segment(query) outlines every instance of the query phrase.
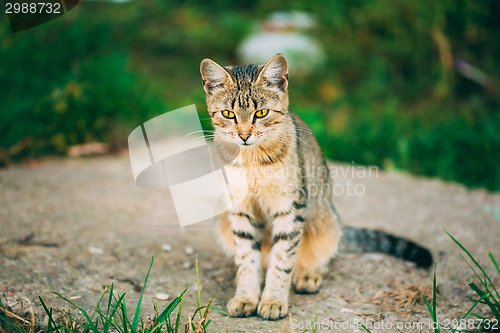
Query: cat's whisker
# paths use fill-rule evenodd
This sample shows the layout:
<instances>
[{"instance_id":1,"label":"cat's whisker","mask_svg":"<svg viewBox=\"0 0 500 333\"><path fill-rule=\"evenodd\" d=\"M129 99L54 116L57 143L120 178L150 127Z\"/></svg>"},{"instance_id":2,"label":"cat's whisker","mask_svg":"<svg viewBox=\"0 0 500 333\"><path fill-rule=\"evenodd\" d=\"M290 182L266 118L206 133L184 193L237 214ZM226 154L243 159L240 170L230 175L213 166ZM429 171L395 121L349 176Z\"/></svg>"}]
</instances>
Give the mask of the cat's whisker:
<instances>
[{"instance_id":1,"label":"cat's whisker","mask_svg":"<svg viewBox=\"0 0 500 333\"><path fill-rule=\"evenodd\" d=\"M311 130L301 129L298 128L293 130L287 129L282 129L283 132L290 133L297 133L295 132L307 133L313 135L314 135L314 132L310 131Z\"/></svg>"},{"instance_id":2,"label":"cat's whisker","mask_svg":"<svg viewBox=\"0 0 500 333\"><path fill-rule=\"evenodd\" d=\"M285 144L289 144L291 142L278 138L270 138L269 141L277 141ZM299 136L296 136L297 139L301 141L304 145L307 145L307 143L304 139ZM291 131L290 133L292 133Z\"/></svg>"},{"instance_id":3,"label":"cat's whisker","mask_svg":"<svg viewBox=\"0 0 500 333\"><path fill-rule=\"evenodd\" d=\"M206 135L202 136L199 137L195 138L194 138L186 143L189 145L192 145L197 144L203 141L203 140L207 141L211 139L213 139L214 136L212 135Z\"/></svg>"},{"instance_id":4,"label":"cat's whisker","mask_svg":"<svg viewBox=\"0 0 500 333\"><path fill-rule=\"evenodd\" d=\"M194 131L187 134L182 137L182 140L185 140L189 138L190 136L201 133L206 133L206 132L210 133L209 131L201 130L197 130L199 131ZM203 137L207 137L209 135L213 135L211 134L205 134L201 136ZM196 140L199 138L197 137L192 139L190 140ZM215 132L214 130L212 133ZM188 143L190 143L189 141Z\"/></svg>"},{"instance_id":5,"label":"cat's whisker","mask_svg":"<svg viewBox=\"0 0 500 333\"><path fill-rule=\"evenodd\" d=\"M305 138L301 138L299 134L299 136L295 135L297 139L298 139L303 142L303 143L307 145L307 142L303 139ZM297 134L292 130L282 130L282 132L293 134Z\"/></svg>"},{"instance_id":6,"label":"cat's whisker","mask_svg":"<svg viewBox=\"0 0 500 333\"><path fill-rule=\"evenodd\" d=\"M198 131L194 131L189 133L184 136L184 138L189 137L191 135L199 133L215 133L215 130L196 130Z\"/></svg>"},{"instance_id":7,"label":"cat's whisker","mask_svg":"<svg viewBox=\"0 0 500 333\"><path fill-rule=\"evenodd\" d=\"M279 130L289 133L299 132L306 133L313 135L314 135L314 131L313 133L311 130L303 128L299 128L291 129L284 128Z\"/></svg>"}]
</instances>

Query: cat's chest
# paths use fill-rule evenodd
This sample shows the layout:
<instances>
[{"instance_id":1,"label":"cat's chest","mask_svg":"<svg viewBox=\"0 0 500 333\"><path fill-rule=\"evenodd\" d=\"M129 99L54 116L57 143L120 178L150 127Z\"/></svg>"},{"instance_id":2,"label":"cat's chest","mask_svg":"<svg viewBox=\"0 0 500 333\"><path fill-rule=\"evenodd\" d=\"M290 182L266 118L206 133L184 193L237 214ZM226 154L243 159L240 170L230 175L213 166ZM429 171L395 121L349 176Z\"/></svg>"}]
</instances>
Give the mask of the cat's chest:
<instances>
[{"instance_id":1,"label":"cat's chest","mask_svg":"<svg viewBox=\"0 0 500 333\"><path fill-rule=\"evenodd\" d=\"M226 172L230 187L234 195L243 196L246 194L252 194L258 196L286 196L294 191L297 186L298 178L293 168L285 167L287 166L279 166L232 167L226 166Z\"/></svg>"}]
</instances>

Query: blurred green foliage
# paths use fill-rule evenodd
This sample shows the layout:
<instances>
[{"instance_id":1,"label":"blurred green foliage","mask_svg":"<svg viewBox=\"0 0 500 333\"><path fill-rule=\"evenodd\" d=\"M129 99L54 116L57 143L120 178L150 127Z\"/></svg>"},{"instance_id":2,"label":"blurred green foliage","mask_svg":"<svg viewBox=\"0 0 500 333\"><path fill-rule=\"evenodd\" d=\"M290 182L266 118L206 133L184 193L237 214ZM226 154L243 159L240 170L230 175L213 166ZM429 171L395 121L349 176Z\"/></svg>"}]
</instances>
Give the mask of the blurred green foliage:
<instances>
[{"instance_id":1,"label":"blurred green foliage","mask_svg":"<svg viewBox=\"0 0 500 333\"><path fill-rule=\"evenodd\" d=\"M120 43L115 42L111 33L112 27L103 20L92 20L83 13L64 20L59 20L21 33L11 34L8 22L2 21L0 25L1 46L0 59L0 109L2 114L0 144L0 163L5 163L12 159L39 157L48 154L65 153L71 145L94 141L107 142L113 145L122 145L128 134L126 124L134 124L140 119L145 120L151 111L161 112L163 108L163 100L151 93L146 80L128 69L128 57L127 52Z\"/></svg>"},{"instance_id":2,"label":"blurred green foliage","mask_svg":"<svg viewBox=\"0 0 500 333\"><path fill-rule=\"evenodd\" d=\"M293 0L286 3L277 0L255 1L148 0L123 3L86 2L56 21L16 34L11 33L5 19L0 24L0 108L2 115L0 144L3 161L65 152L70 145L94 141L107 141L119 146L125 142L127 133L141 122L165 111L195 103L199 109L205 109L198 64L207 56L222 64L238 64L235 48L252 30L256 22L263 20L273 11L301 10L314 14L318 20L318 26L309 33L323 45L327 55L327 64L307 78L290 78L291 109L301 115L316 133L325 152L332 159L363 164L370 164L461 182L469 186L500 190L500 64L500 21L496 17L500 10L500 2L496 0L424 0L420 1L392 0L367 1ZM462 59L485 74L486 80L475 82L457 71L456 59Z\"/></svg>"}]
</instances>

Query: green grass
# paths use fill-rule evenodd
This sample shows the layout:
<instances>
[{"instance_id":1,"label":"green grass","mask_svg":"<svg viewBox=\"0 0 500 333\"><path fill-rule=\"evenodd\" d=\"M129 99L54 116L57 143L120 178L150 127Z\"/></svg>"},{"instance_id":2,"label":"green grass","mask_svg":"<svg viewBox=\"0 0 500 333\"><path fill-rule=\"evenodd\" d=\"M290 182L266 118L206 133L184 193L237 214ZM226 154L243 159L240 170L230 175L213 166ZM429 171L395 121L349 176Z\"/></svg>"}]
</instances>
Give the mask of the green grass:
<instances>
[{"instance_id":1,"label":"green grass","mask_svg":"<svg viewBox=\"0 0 500 333\"><path fill-rule=\"evenodd\" d=\"M440 331L437 316L437 289L436 276L437 260L434 267L433 282L432 304L433 305L430 304L425 295L423 295L423 297L424 301L428 308L432 319L434 330L435 333L440 333Z\"/></svg>"},{"instance_id":2,"label":"green grass","mask_svg":"<svg viewBox=\"0 0 500 333\"><path fill-rule=\"evenodd\" d=\"M457 325L451 326L440 323L437 310L437 281L436 277L437 261L435 264L433 278L433 286L432 299L430 302L424 294L423 297L424 301L427 306L432 322L432 328L435 333L440 333L444 331L455 333L460 332L498 332L500 328L500 295L492 279L474 256L456 239L446 231L445 232L463 252L466 256L461 255L463 259L479 281L479 285L473 282L468 283L469 287L476 293L478 299L471 299L472 305L461 318L456 320ZM474 311L479 305L484 305L488 307L491 312L491 316L485 317L480 315ZM494 268L500 277L500 267L495 257L490 253L487 254L492 263ZM361 325L366 332L371 332L369 329Z\"/></svg>"},{"instance_id":3,"label":"green grass","mask_svg":"<svg viewBox=\"0 0 500 333\"><path fill-rule=\"evenodd\" d=\"M437 292L436 275L437 261L435 266L433 278L433 290L432 305L424 295L423 297L432 319L434 332L440 333L442 329L453 333L474 331L475 332L498 332L498 324L500 321L500 296L496 287L491 278L481 265L476 259L459 241L446 231L445 232L460 248L466 254L466 258L461 254L463 259L479 281L480 286L473 282L468 283L469 287L476 293L478 299L471 299L472 305L461 318L457 320L457 326L451 327L440 324L437 315ZM485 317L473 312L480 303L488 307L496 321L492 321L492 316ZM498 264L491 252L488 256L500 277L500 269ZM493 326L497 327L494 331Z\"/></svg>"},{"instance_id":4,"label":"green grass","mask_svg":"<svg viewBox=\"0 0 500 333\"><path fill-rule=\"evenodd\" d=\"M466 254L467 258L462 255L462 257L474 274L480 283L480 286L473 282L468 284L471 289L475 292L478 297L478 300L473 300L474 304L466 313L462 318L463 319L470 315L478 319L483 321L483 323L489 322L489 318L482 317L476 313L472 312L478 304L486 305L491 311L492 314L497 321L497 325L500 321L500 295L496 287L491 278L482 266L462 244L446 231L445 231L450 238L460 247L462 251ZM498 275L500 276L500 268L493 254L490 252L488 256L492 263ZM471 264L468 260L469 260L473 263ZM453 330L454 333L457 330Z\"/></svg>"},{"instance_id":5,"label":"green grass","mask_svg":"<svg viewBox=\"0 0 500 333\"><path fill-rule=\"evenodd\" d=\"M500 321L500 296L497 289L489 275L471 253L456 239L452 235L445 231L448 236L455 242L466 255L466 258L461 254L463 259L479 281L480 286L473 282L468 283L469 287L475 292L478 298L471 300L472 305L461 318L457 320L457 325L451 327L440 324L437 315L437 294L436 275L437 261L435 266L433 278L433 292L432 305L424 295L423 297L432 319L434 332L440 333L441 329L452 332L474 331L485 332L498 332L498 324ZM479 304L487 305L496 321L492 321L492 316L485 317L473 312ZM500 277L500 269L498 264L492 253L487 254ZM497 327L494 331L493 326Z\"/></svg>"},{"instance_id":6,"label":"green grass","mask_svg":"<svg viewBox=\"0 0 500 333\"><path fill-rule=\"evenodd\" d=\"M113 283L105 289L92 313L88 313L85 309L58 293L53 292L81 314L76 316L70 311L60 311L63 316L58 321L55 317L55 311L52 307L48 307L40 296L39 300L48 318L47 325L39 325L35 323L33 315L31 322L25 320L8 311L0 299L0 321L3 333L2 325L9 331L24 333L38 331L47 332L74 333L79 332L106 333L110 332L129 333L141 332L146 333L164 332L173 333L182 332L191 327L194 332L206 332L211 321L208 317L211 308L226 316L226 313L211 306L213 296L206 306L201 305L201 297L198 270L198 259L196 259L196 269L198 292L197 307L192 315L187 318L184 328L181 323L184 296L189 287L185 288L182 293L173 300L162 312L158 314L157 305L153 303L155 311L153 318L145 321L141 316L141 309L143 297L153 264L154 258L152 258L144 283L142 291L131 320L127 308L125 300L126 293L115 293Z\"/></svg>"}]
</instances>

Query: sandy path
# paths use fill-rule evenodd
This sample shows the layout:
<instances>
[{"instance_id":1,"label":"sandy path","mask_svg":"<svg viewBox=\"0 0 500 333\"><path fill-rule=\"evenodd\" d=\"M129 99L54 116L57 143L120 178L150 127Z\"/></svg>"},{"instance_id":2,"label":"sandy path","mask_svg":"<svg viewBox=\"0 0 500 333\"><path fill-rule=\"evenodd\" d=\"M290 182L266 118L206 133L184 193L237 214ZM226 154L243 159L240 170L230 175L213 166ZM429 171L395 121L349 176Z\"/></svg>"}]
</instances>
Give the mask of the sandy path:
<instances>
[{"instance_id":1,"label":"sandy path","mask_svg":"<svg viewBox=\"0 0 500 333\"><path fill-rule=\"evenodd\" d=\"M171 200L165 192L140 189L134 184L127 155L116 157L69 160L47 160L34 167L16 166L0 171L0 297L18 312L22 312L20 299L27 298L33 303L37 314L43 314L37 297L41 295L49 305L67 308L66 304L48 291L58 291L88 309L95 305L105 286L114 283L115 289L127 292L128 308L132 309L139 295L138 291L153 255L155 260L144 298L144 317L152 315L151 299L159 293L167 293L172 300L188 284L195 281L194 255L184 249L189 246L198 253L203 302L214 294L214 305L224 309L233 291L234 267L216 245L210 224L180 228L176 222ZM334 164L340 176L334 180L346 189L349 181L352 191L357 183L357 195L345 195L335 197L335 205L347 224L377 228L410 238L430 248L439 260L437 273L440 305L438 309L442 321L454 319L468 309L471 293L466 283L474 277L460 257L458 249L443 231L447 230L457 238L486 266L491 268L486 256L489 250L500 260L500 195L468 190L459 185L405 175L379 172L368 177L353 177L351 166ZM320 293L315 295L291 295L291 313L295 325L305 328L314 321L329 325L346 332L355 331L347 326L355 317L385 326L372 332L396 332L395 326L388 330L388 323L418 322L424 325L421 331L427 331L429 316L423 304L416 304L410 315L389 309L397 305L390 296L384 304L347 301L352 300L382 300L388 293L432 286L432 274L396 259L376 254L358 255L339 255L326 277ZM283 321L269 322L257 318L235 319L213 314L210 326L212 331L247 332L279 332ZM192 287L185 298L184 310L194 311L196 292ZM166 242L173 250L167 253L161 249ZM157 301L161 308L169 301Z\"/></svg>"}]
</instances>

